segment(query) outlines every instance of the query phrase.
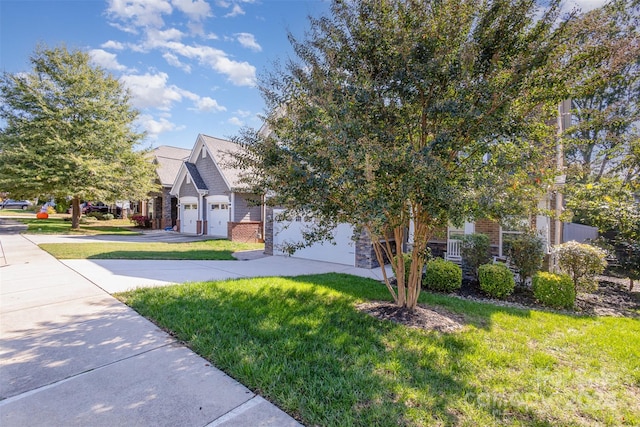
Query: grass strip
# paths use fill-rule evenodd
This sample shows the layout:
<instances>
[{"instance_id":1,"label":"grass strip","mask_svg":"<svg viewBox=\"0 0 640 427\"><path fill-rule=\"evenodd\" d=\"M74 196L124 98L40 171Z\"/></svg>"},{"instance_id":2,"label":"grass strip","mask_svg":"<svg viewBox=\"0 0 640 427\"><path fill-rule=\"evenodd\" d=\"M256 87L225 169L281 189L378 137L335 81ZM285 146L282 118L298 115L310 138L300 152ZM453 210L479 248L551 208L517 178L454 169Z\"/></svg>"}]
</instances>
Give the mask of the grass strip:
<instances>
[{"instance_id":1,"label":"grass strip","mask_svg":"<svg viewBox=\"0 0 640 427\"><path fill-rule=\"evenodd\" d=\"M60 234L83 235L98 235L102 234L115 235L133 235L140 234L140 232L132 228L133 224L128 220L117 219L106 221L91 220L85 224L80 224L79 229L75 230L71 228L71 221L66 221L61 217L50 217L46 219L26 218L16 218L14 220L28 225L27 234Z\"/></svg>"},{"instance_id":2,"label":"grass strip","mask_svg":"<svg viewBox=\"0 0 640 427\"><path fill-rule=\"evenodd\" d=\"M152 242L148 243L112 243L46 243L38 246L58 259L118 259L141 260L235 260L232 253L237 251L263 249L264 245L260 244L233 242L226 240L210 240L205 241L178 243Z\"/></svg>"},{"instance_id":3,"label":"grass strip","mask_svg":"<svg viewBox=\"0 0 640 427\"><path fill-rule=\"evenodd\" d=\"M451 425L532 425L543 426L640 425L640 320L625 318L593 318L499 307L424 292L420 302L444 307L465 317L467 323L461 332L444 333L414 329L363 314L353 307L356 302L390 298L385 288L376 281L339 274L285 278L262 278L185 284L167 287L142 289L117 295L120 299L176 336L218 367L272 401L306 425L341 426L403 425L408 426Z\"/></svg>"}]
</instances>

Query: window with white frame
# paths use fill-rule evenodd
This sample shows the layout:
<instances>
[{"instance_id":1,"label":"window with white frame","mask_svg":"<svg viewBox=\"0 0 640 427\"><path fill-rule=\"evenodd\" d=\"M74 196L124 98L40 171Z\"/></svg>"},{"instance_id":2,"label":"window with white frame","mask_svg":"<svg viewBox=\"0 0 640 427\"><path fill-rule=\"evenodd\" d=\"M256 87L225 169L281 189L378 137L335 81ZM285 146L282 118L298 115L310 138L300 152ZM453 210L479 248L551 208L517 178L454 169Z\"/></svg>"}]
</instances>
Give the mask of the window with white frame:
<instances>
[{"instance_id":1,"label":"window with white frame","mask_svg":"<svg viewBox=\"0 0 640 427\"><path fill-rule=\"evenodd\" d=\"M500 228L500 251L499 255L502 257L507 255L511 241L516 237L526 232L529 227L529 219L520 217L510 217L504 221Z\"/></svg>"}]
</instances>

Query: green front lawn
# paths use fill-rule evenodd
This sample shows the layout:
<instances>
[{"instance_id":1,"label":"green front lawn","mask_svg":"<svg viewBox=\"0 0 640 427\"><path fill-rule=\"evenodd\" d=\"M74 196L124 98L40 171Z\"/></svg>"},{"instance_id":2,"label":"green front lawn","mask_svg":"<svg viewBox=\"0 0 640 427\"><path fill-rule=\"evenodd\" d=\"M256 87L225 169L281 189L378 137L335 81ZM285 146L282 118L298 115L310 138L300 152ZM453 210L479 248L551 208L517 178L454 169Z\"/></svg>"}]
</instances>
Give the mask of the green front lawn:
<instances>
[{"instance_id":1,"label":"green front lawn","mask_svg":"<svg viewBox=\"0 0 640 427\"><path fill-rule=\"evenodd\" d=\"M63 217L50 217L47 219L35 219L35 213L33 218L15 218L14 220L29 225L26 233L33 234L72 234L89 235L108 234L131 235L140 234L140 232L132 228L133 224L129 220L117 219L106 221L100 221L92 219L86 224L81 224L78 230L71 229L71 221L65 221Z\"/></svg>"},{"instance_id":2,"label":"green front lawn","mask_svg":"<svg viewBox=\"0 0 640 427\"><path fill-rule=\"evenodd\" d=\"M501 307L424 293L421 297L422 303L437 305L464 316L465 326L460 332L444 333L415 329L374 318L353 308L356 302L390 298L384 286L372 280L337 274L286 278L263 278L186 284L167 287L142 289L117 295L123 301L176 336L221 369L308 425L332 426L525 425L553 426L572 425L640 425L640 319L604 317L592 318Z\"/></svg>"},{"instance_id":3,"label":"green front lawn","mask_svg":"<svg viewBox=\"0 0 640 427\"><path fill-rule=\"evenodd\" d=\"M62 243L40 244L41 248L59 259L108 259L165 260L234 260L231 254L237 251L260 249L264 248L263 244L242 243L225 240L210 240L185 243L164 243L160 242L142 243L117 243L113 242L103 243Z\"/></svg>"}]
</instances>

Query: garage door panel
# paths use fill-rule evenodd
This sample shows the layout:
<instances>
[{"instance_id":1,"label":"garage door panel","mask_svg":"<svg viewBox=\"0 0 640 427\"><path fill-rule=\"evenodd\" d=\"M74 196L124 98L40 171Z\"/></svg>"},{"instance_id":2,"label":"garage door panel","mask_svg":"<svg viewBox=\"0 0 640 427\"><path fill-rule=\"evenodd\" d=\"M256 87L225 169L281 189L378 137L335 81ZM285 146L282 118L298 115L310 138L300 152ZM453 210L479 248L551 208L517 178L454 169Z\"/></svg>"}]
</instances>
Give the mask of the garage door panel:
<instances>
[{"instance_id":1,"label":"garage door panel","mask_svg":"<svg viewBox=\"0 0 640 427\"><path fill-rule=\"evenodd\" d=\"M315 243L311 246L300 249L295 252L292 257L349 265L351 266L355 265L355 243L351 238L353 235L353 227L348 224L339 224L334 231L334 244L328 241ZM282 245L288 243L295 243L303 241L302 232L312 224L301 220L292 222L286 221L274 221L274 253L281 255L289 255L282 251ZM274 218L276 218L279 212L274 211Z\"/></svg>"}]
</instances>

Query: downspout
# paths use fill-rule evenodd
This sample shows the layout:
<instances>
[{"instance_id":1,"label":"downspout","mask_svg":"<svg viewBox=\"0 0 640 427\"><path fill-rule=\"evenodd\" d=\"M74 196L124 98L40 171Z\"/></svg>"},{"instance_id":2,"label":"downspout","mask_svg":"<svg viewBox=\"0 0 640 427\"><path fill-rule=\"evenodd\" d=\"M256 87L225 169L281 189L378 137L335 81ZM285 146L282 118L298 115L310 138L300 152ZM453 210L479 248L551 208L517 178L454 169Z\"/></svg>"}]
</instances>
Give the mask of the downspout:
<instances>
[{"instance_id":1,"label":"downspout","mask_svg":"<svg viewBox=\"0 0 640 427\"><path fill-rule=\"evenodd\" d=\"M562 242L562 222L560 216L563 209L563 196L561 189L565 179L564 173L564 153L562 141L562 135L565 130L565 116L570 113L571 100L563 100L558 107L557 137L556 152L556 169L558 174L555 185L555 221L554 246L560 245ZM555 258L549 267L555 271ZM567 107L568 102L569 111L565 111L565 107Z\"/></svg>"},{"instance_id":2,"label":"downspout","mask_svg":"<svg viewBox=\"0 0 640 427\"><path fill-rule=\"evenodd\" d=\"M204 234L204 230L205 226L204 221L204 212L206 207L204 201L204 194L203 194L199 192L199 201L198 206L199 212L198 214L201 225L201 229L199 234L198 232L198 236L203 236Z\"/></svg>"}]
</instances>

